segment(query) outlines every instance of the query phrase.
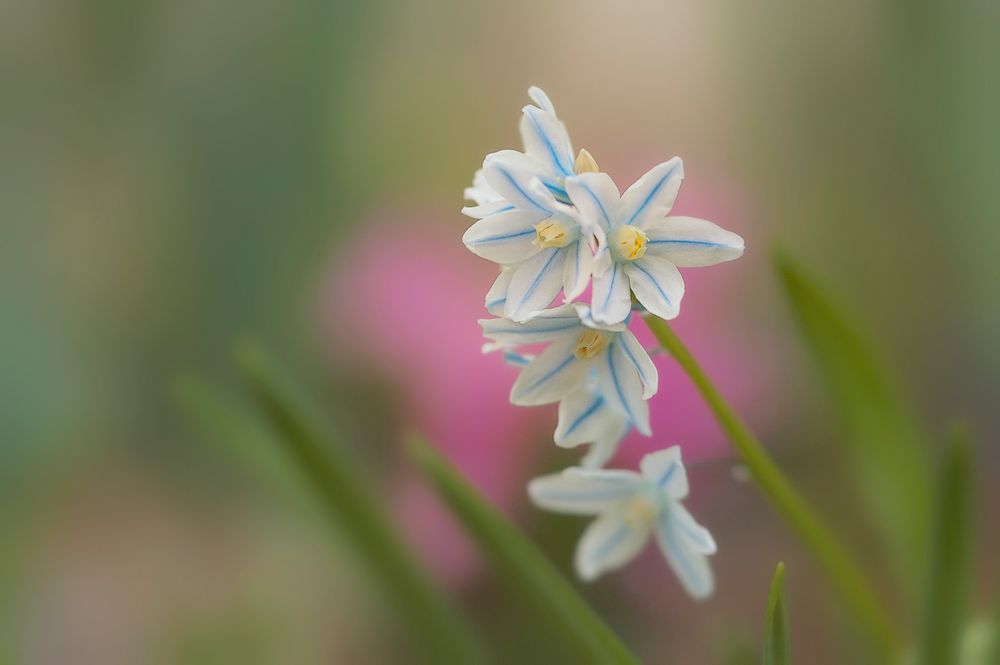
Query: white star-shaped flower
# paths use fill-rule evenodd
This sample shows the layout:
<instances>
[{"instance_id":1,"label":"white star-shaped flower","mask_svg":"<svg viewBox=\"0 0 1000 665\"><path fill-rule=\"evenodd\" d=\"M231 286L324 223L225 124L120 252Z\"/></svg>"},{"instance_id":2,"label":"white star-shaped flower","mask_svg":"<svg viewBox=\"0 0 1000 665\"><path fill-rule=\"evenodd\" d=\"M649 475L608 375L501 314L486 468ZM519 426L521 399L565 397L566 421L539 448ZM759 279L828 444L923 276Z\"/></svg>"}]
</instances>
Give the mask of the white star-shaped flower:
<instances>
[{"instance_id":1,"label":"white star-shaped flower","mask_svg":"<svg viewBox=\"0 0 1000 665\"><path fill-rule=\"evenodd\" d=\"M554 435L554 441L560 447L571 448L589 443L589 449L580 462L582 468L601 468L614 456L621 442L632 426L628 417L612 408L600 390L596 371L592 369L582 386L568 395L559 402L559 412L558 425ZM502 352L506 362L517 367L526 367L535 357L506 348Z\"/></svg>"},{"instance_id":2,"label":"white star-shaped flower","mask_svg":"<svg viewBox=\"0 0 1000 665\"><path fill-rule=\"evenodd\" d=\"M548 343L547 347L523 368L512 388L510 397L511 403L528 406L554 403L568 397L592 381L608 407L623 416L643 434L650 435L648 399L656 393L658 385L658 373L648 354L623 322L608 326L595 323L586 305L566 305L543 312L529 322L519 323L500 318L479 320L485 335L493 343L483 347L485 351L531 344ZM570 429L563 419L579 414L574 401L574 408L560 409L560 428Z\"/></svg>"},{"instance_id":3,"label":"white star-shaped flower","mask_svg":"<svg viewBox=\"0 0 1000 665\"><path fill-rule=\"evenodd\" d=\"M744 252L744 240L739 236L705 220L682 216L667 216L674 203L683 178L683 166L680 158L676 157L651 169L621 195L610 177L603 173L585 173L565 179L566 188L583 224L597 227L601 246L594 259L593 274L592 314L597 321L609 324L624 320L629 314L632 294L650 312L668 321L678 315L685 284L677 267L707 266L737 258Z\"/></svg>"},{"instance_id":4,"label":"white star-shaped flower","mask_svg":"<svg viewBox=\"0 0 1000 665\"><path fill-rule=\"evenodd\" d=\"M716 553L716 544L708 530L696 522L680 501L689 494L689 485L678 446L644 456L640 463L640 471L568 469L561 473L534 479L528 486L529 495L539 507L556 512L599 516L584 532L576 550L575 567L581 578L588 581L595 579L605 572L622 567L636 556L652 536L683 587L691 597L701 600L710 596L714 588L713 575L706 556Z\"/></svg>"}]
</instances>

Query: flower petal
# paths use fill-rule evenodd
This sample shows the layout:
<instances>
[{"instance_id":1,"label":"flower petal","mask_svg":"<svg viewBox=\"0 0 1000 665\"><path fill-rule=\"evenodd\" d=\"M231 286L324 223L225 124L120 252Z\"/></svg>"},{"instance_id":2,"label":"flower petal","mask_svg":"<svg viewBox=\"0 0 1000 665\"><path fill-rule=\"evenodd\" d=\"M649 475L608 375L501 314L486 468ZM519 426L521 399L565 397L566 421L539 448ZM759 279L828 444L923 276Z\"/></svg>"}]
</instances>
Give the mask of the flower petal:
<instances>
[{"instance_id":1,"label":"flower petal","mask_svg":"<svg viewBox=\"0 0 1000 665\"><path fill-rule=\"evenodd\" d=\"M591 312L592 317L599 323L612 324L624 321L631 311L631 298L629 290L629 281L622 265L616 262L612 262L611 267L606 272L600 273L595 269L593 277Z\"/></svg>"},{"instance_id":2,"label":"flower petal","mask_svg":"<svg viewBox=\"0 0 1000 665\"><path fill-rule=\"evenodd\" d=\"M546 93L539 87L535 86L531 86L528 91L529 96L536 105L545 111L555 115L555 111L554 106Z\"/></svg>"},{"instance_id":3,"label":"flower petal","mask_svg":"<svg viewBox=\"0 0 1000 665\"><path fill-rule=\"evenodd\" d=\"M651 435L648 404L643 398L643 385L637 372L625 353L619 340L614 340L602 354L594 360L597 371L599 389L611 408L626 416L636 429L646 436Z\"/></svg>"},{"instance_id":4,"label":"flower petal","mask_svg":"<svg viewBox=\"0 0 1000 665\"><path fill-rule=\"evenodd\" d=\"M559 402L558 423L553 439L557 445L568 448L587 443L591 443L608 437L609 433L620 430L623 424L628 426L628 421L623 415L608 407L605 397L598 392L584 388L579 388Z\"/></svg>"},{"instance_id":5,"label":"flower petal","mask_svg":"<svg viewBox=\"0 0 1000 665\"><path fill-rule=\"evenodd\" d=\"M580 577L586 581L592 581L604 572L621 567L637 555L649 539L650 527L642 523L631 522L626 520L621 510L613 510L596 519L585 531L577 547L575 557L575 567Z\"/></svg>"},{"instance_id":6,"label":"flower petal","mask_svg":"<svg viewBox=\"0 0 1000 665\"><path fill-rule=\"evenodd\" d=\"M681 460L681 450L679 446L672 446L667 449L648 454L640 461L640 469L643 476L657 487L673 500L679 500L687 496L689 487L686 471Z\"/></svg>"},{"instance_id":7,"label":"flower petal","mask_svg":"<svg viewBox=\"0 0 1000 665\"><path fill-rule=\"evenodd\" d=\"M625 269L631 288L639 302L651 313L666 320L674 319L679 314L681 302L685 288L683 279L675 265L665 258L648 255L626 265Z\"/></svg>"},{"instance_id":8,"label":"flower petal","mask_svg":"<svg viewBox=\"0 0 1000 665\"><path fill-rule=\"evenodd\" d=\"M615 454L624 437L632 426L625 418L621 417L617 428L610 431L592 443L588 451L581 460L580 466L586 469L597 469L604 466Z\"/></svg>"},{"instance_id":9,"label":"flower petal","mask_svg":"<svg viewBox=\"0 0 1000 665\"><path fill-rule=\"evenodd\" d=\"M555 178L564 177L573 174L574 153L568 133L564 125L553 113L528 104L523 110L519 126L526 153L544 165L546 175Z\"/></svg>"},{"instance_id":10,"label":"flower petal","mask_svg":"<svg viewBox=\"0 0 1000 665\"><path fill-rule=\"evenodd\" d=\"M576 341L572 336L554 342L524 368L513 385L510 396L511 403L524 406L531 406L552 403L564 398L579 386L586 374L586 365L574 356Z\"/></svg>"},{"instance_id":11,"label":"flower petal","mask_svg":"<svg viewBox=\"0 0 1000 665\"><path fill-rule=\"evenodd\" d=\"M544 509L556 512L571 514L597 514L629 499L637 490L641 482L639 476L633 472L620 470L586 470L571 468L560 473L533 479L528 486L528 491L531 498L536 505Z\"/></svg>"},{"instance_id":12,"label":"flower petal","mask_svg":"<svg viewBox=\"0 0 1000 665\"><path fill-rule=\"evenodd\" d=\"M630 362L639 374L644 387L643 398L648 399L655 395L658 389L658 371L648 353L631 331L625 330L619 337L623 349Z\"/></svg>"},{"instance_id":13,"label":"flower petal","mask_svg":"<svg viewBox=\"0 0 1000 665\"><path fill-rule=\"evenodd\" d=\"M537 181L543 166L536 160L522 153L511 150L502 150L486 156L483 167L484 176L488 184L506 200L521 210L543 213L542 218L552 213L554 198L546 188L532 188L532 182Z\"/></svg>"},{"instance_id":14,"label":"flower petal","mask_svg":"<svg viewBox=\"0 0 1000 665\"><path fill-rule=\"evenodd\" d=\"M485 307L489 313L495 316L502 316L504 307L507 297L507 291L514 271L508 267L504 267L489 290L485 298Z\"/></svg>"},{"instance_id":15,"label":"flower petal","mask_svg":"<svg viewBox=\"0 0 1000 665\"><path fill-rule=\"evenodd\" d=\"M583 239L579 239L566 248L566 257L564 261L563 282L563 289L565 302L571 302L580 296L589 284L592 268L593 255L587 242Z\"/></svg>"},{"instance_id":16,"label":"flower petal","mask_svg":"<svg viewBox=\"0 0 1000 665\"><path fill-rule=\"evenodd\" d=\"M464 190L464 198L475 202L480 205L501 200L501 196L487 183L481 167L475 172L472 185Z\"/></svg>"},{"instance_id":17,"label":"flower petal","mask_svg":"<svg viewBox=\"0 0 1000 665\"><path fill-rule=\"evenodd\" d=\"M529 322L519 323L504 318L482 319L478 321L486 338L501 344L522 345L549 342L564 337L575 340L584 329L574 308L570 304L543 312Z\"/></svg>"},{"instance_id":18,"label":"flower petal","mask_svg":"<svg viewBox=\"0 0 1000 665\"><path fill-rule=\"evenodd\" d=\"M518 322L523 322L531 319L549 306L562 288L562 272L566 254L563 248L550 248L542 250L513 268L514 272L507 293L507 300L504 307L504 316Z\"/></svg>"},{"instance_id":19,"label":"flower petal","mask_svg":"<svg viewBox=\"0 0 1000 665\"><path fill-rule=\"evenodd\" d=\"M712 265L738 258L742 255L745 245L743 238L737 234L726 230L709 221L691 217L671 216L662 220L651 222L645 229L648 239L646 256L655 255L669 260L678 267L699 267Z\"/></svg>"},{"instance_id":20,"label":"flower petal","mask_svg":"<svg viewBox=\"0 0 1000 665\"><path fill-rule=\"evenodd\" d=\"M656 528L656 539L661 550L669 565L679 580L682 586L693 599L702 600L709 597L714 589L714 578L706 556L691 547L674 521L670 509L664 511Z\"/></svg>"},{"instance_id":21,"label":"flower petal","mask_svg":"<svg viewBox=\"0 0 1000 665\"><path fill-rule=\"evenodd\" d=\"M586 173L567 178L565 184L567 192L572 202L579 210L585 226L589 225L598 227L607 234L616 224L618 211L621 197L617 187L611 178L605 173Z\"/></svg>"},{"instance_id":22,"label":"flower petal","mask_svg":"<svg viewBox=\"0 0 1000 665\"><path fill-rule=\"evenodd\" d=\"M637 226L645 229L648 222L661 218L667 214L672 207L683 178L683 166L680 157L675 157L654 167L641 177L622 195L621 206L618 217L621 224Z\"/></svg>"},{"instance_id":23,"label":"flower petal","mask_svg":"<svg viewBox=\"0 0 1000 665\"><path fill-rule=\"evenodd\" d=\"M502 264L511 264L523 261L538 253L539 249L533 242L537 235L533 225L541 219L537 213L514 210L509 210L479 220L468 229L463 236L463 242L469 250L481 257Z\"/></svg>"},{"instance_id":24,"label":"flower petal","mask_svg":"<svg viewBox=\"0 0 1000 665\"><path fill-rule=\"evenodd\" d=\"M661 518L669 521L685 545L694 551L701 554L710 555L717 552L717 545L708 529L698 523L684 506L678 502L671 505L668 511Z\"/></svg>"},{"instance_id":25,"label":"flower petal","mask_svg":"<svg viewBox=\"0 0 1000 665\"><path fill-rule=\"evenodd\" d=\"M477 219L481 219L502 212L515 209L512 203L505 200L493 200L474 206L466 206L460 211L466 216Z\"/></svg>"}]
</instances>

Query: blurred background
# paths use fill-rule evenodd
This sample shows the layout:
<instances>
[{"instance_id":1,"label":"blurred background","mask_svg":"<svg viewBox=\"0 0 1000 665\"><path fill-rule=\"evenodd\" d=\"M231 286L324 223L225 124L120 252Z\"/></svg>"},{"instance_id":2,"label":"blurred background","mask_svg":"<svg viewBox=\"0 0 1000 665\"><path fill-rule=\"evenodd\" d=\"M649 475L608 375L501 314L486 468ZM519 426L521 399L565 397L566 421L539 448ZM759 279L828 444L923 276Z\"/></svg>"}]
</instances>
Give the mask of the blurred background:
<instances>
[{"instance_id":1,"label":"blurred background","mask_svg":"<svg viewBox=\"0 0 1000 665\"><path fill-rule=\"evenodd\" d=\"M405 663L390 613L353 551L329 525L278 448L226 446L191 423L175 400L176 378L192 368L232 388L231 345L246 334L260 339L308 385L428 568L477 620L491 624L525 663L533 640L477 555L408 467L398 433L412 427L425 433L499 509L516 521L566 574L583 520L542 515L525 501L525 481L578 459L550 444L555 408L515 409L505 401L515 371L479 353L482 300L495 269L462 248L462 192L486 152L520 145L516 124L529 84L547 90L578 148L586 147L623 188L651 166L676 154L684 157L687 177L676 209L742 233L749 249L741 261L687 274L688 292L677 330L808 497L847 534L875 573L889 566L874 545L878 528L849 493L840 428L781 296L769 259L778 243L794 255L856 315L937 443L954 417L970 421L978 444L974 606L984 612L995 602L997 535L1000 336L1000 123L998 4L985 2L568 2L236 0L5 0L0 12L0 663ZM794 660L816 664L852 662L853 636L813 562L735 466L724 438L680 371L661 355L661 390L652 403L654 439L629 439L615 463L628 467L653 446L681 443L691 468L691 511L716 534L718 593L709 603L692 604L652 550L622 572L581 589L598 611L647 662L755 662L771 571L779 559L787 562Z\"/></svg>"}]
</instances>

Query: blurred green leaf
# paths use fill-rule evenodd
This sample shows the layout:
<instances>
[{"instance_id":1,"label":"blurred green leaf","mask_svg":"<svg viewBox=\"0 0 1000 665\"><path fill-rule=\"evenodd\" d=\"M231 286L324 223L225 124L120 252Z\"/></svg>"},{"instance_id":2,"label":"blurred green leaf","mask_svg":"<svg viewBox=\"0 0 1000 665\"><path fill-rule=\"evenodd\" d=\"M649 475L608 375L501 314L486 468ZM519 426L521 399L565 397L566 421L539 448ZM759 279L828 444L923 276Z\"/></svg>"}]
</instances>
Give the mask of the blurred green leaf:
<instances>
[{"instance_id":1,"label":"blurred green leaf","mask_svg":"<svg viewBox=\"0 0 1000 665\"><path fill-rule=\"evenodd\" d=\"M775 257L775 265L801 331L842 414L846 428L843 445L863 498L874 517L896 570L911 598L915 598L924 564L921 555L927 541L927 526L930 516L930 469L929 450L924 436L876 353L851 319L828 295L788 254L778 251Z\"/></svg>"},{"instance_id":2,"label":"blurred green leaf","mask_svg":"<svg viewBox=\"0 0 1000 665\"><path fill-rule=\"evenodd\" d=\"M343 447L327 434L315 412L282 371L259 346L249 343L238 347L236 362L252 395L279 435L279 439L300 467L338 527L347 535L398 612L412 631L414 645L422 651L425 662L462 664L482 662L482 654L471 628L450 602L432 583L414 560L372 491L373 485Z\"/></svg>"},{"instance_id":3,"label":"blurred green leaf","mask_svg":"<svg viewBox=\"0 0 1000 665\"><path fill-rule=\"evenodd\" d=\"M971 503L970 448L968 434L963 428L953 434L940 465L940 477L931 547L930 569L924 606L924 623L919 661L925 665L950 665L957 662L962 631L967 619L966 601L971 551Z\"/></svg>"},{"instance_id":4,"label":"blurred green leaf","mask_svg":"<svg viewBox=\"0 0 1000 665\"><path fill-rule=\"evenodd\" d=\"M779 563L776 568L769 592L765 623L765 631L763 647L763 665L786 665L790 662L789 649L789 638L787 608L784 587L784 563Z\"/></svg>"},{"instance_id":5,"label":"blurred green leaf","mask_svg":"<svg viewBox=\"0 0 1000 665\"><path fill-rule=\"evenodd\" d=\"M435 449L415 436L408 444L411 455L423 473L466 530L480 546L504 581L505 589L518 596L525 620L544 627L550 643L549 647L558 646L563 655L559 662L590 663L638 663L636 659L611 630L594 612L552 565L523 535L484 500Z\"/></svg>"}]
</instances>

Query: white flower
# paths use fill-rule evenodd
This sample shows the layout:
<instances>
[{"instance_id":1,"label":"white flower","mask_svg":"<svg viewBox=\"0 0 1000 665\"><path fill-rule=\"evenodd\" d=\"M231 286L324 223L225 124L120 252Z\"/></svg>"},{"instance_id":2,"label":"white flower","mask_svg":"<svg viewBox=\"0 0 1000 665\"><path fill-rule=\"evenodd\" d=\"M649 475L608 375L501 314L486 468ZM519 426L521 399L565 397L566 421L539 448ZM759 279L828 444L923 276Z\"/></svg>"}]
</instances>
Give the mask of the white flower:
<instances>
[{"instance_id":1,"label":"white flower","mask_svg":"<svg viewBox=\"0 0 1000 665\"><path fill-rule=\"evenodd\" d=\"M657 392L658 374L648 354L623 322L609 326L599 325L591 318L588 306L566 305L543 312L527 323L518 323L505 319L484 319L479 322L486 337L493 341L484 350L531 344L548 343L547 347L524 368L512 388L510 398L512 403L525 406L553 403L566 398L593 380L608 407L622 415L643 434L650 435L648 400ZM576 414L576 410L560 409L561 419ZM561 422L560 427L569 427Z\"/></svg>"},{"instance_id":2,"label":"white flower","mask_svg":"<svg viewBox=\"0 0 1000 665\"><path fill-rule=\"evenodd\" d=\"M589 443L590 448L579 464L584 468L599 468L604 466L616 452L621 442L632 426L628 417L612 408L601 392L598 384L596 371L592 371L582 386L568 395L560 401L558 425L554 435L554 441L559 447L570 448ZM503 352L506 363L519 367L526 367L535 357L505 348Z\"/></svg>"},{"instance_id":3,"label":"white flower","mask_svg":"<svg viewBox=\"0 0 1000 665\"><path fill-rule=\"evenodd\" d=\"M653 534L661 551L686 591L695 599L704 599L711 595L715 582L706 556L716 553L716 544L707 529L697 523L680 502L689 492L688 481L678 446L644 456L640 464L641 473L621 470L590 470L571 468L560 473L535 479L529 484L528 492L539 507L557 512L599 516L583 534L576 551L575 566L581 578L588 581L596 579L604 572L622 567L639 553Z\"/></svg>"},{"instance_id":4,"label":"white flower","mask_svg":"<svg viewBox=\"0 0 1000 665\"><path fill-rule=\"evenodd\" d=\"M651 169L621 195L611 178L602 173L585 173L566 179L566 188L585 225L592 224L598 227L601 246L594 258L592 308L593 318L604 323L623 321L630 311L631 292L648 311L664 319L677 317L685 285L677 267L706 266L738 258L744 251L744 242L741 237L708 221L690 217L666 216L672 207L683 178L683 166L680 158L676 157Z\"/></svg>"},{"instance_id":5,"label":"white flower","mask_svg":"<svg viewBox=\"0 0 1000 665\"><path fill-rule=\"evenodd\" d=\"M486 180L482 169L480 168L475 172L472 187L467 187L464 191L464 198L475 202L479 204L491 203L500 200L502 197L490 186Z\"/></svg>"}]
</instances>

